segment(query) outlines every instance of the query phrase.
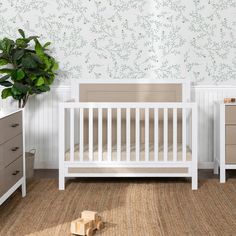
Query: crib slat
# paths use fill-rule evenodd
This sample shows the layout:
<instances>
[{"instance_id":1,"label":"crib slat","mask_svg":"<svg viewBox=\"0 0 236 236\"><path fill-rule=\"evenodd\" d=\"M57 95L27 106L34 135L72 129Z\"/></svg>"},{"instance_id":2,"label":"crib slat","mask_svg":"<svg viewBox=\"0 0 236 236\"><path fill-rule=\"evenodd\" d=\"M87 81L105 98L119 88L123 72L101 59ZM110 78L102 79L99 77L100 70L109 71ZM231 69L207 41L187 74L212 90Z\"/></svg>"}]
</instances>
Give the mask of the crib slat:
<instances>
[{"instance_id":1,"label":"crib slat","mask_svg":"<svg viewBox=\"0 0 236 236\"><path fill-rule=\"evenodd\" d=\"M121 110L119 107L117 110L117 161L121 161Z\"/></svg>"},{"instance_id":2,"label":"crib slat","mask_svg":"<svg viewBox=\"0 0 236 236\"><path fill-rule=\"evenodd\" d=\"M158 159L159 149L158 151L159 147L159 115L158 110L156 107L154 110L154 157L155 161L158 161L159 157Z\"/></svg>"},{"instance_id":3,"label":"crib slat","mask_svg":"<svg viewBox=\"0 0 236 236\"><path fill-rule=\"evenodd\" d=\"M101 161L102 161L103 157L103 146L102 148L103 144L103 127L102 129L103 123L102 108L99 108L98 113L98 160Z\"/></svg>"},{"instance_id":4,"label":"crib slat","mask_svg":"<svg viewBox=\"0 0 236 236\"><path fill-rule=\"evenodd\" d=\"M89 110L89 161L93 161L93 110L91 107Z\"/></svg>"},{"instance_id":5,"label":"crib slat","mask_svg":"<svg viewBox=\"0 0 236 236\"><path fill-rule=\"evenodd\" d=\"M166 108L164 108L164 129L163 138L163 142L164 148L163 146L164 154L164 161L166 162L168 159L168 109Z\"/></svg>"},{"instance_id":6,"label":"crib slat","mask_svg":"<svg viewBox=\"0 0 236 236\"><path fill-rule=\"evenodd\" d=\"M74 108L71 108L70 111L70 161L74 161L74 143L75 145L74 138Z\"/></svg>"},{"instance_id":7,"label":"crib slat","mask_svg":"<svg viewBox=\"0 0 236 236\"><path fill-rule=\"evenodd\" d=\"M145 161L149 161L149 109L147 108L145 108Z\"/></svg>"},{"instance_id":8,"label":"crib slat","mask_svg":"<svg viewBox=\"0 0 236 236\"><path fill-rule=\"evenodd\" d=\"M184 107L182 110L182 161L185 162L186 162L186 110Z\"/></svg>"},{"instance_id":9,"label":"crib slat","mask_svg":"<svg viewBox=\"0 0 236 236\"><path fill-rule=\"evenodd\" d=\"M110 163L111 160L112 148L112 111L109 107L107 110L107 159Z\"/></svg>"},{"instance_id":10,"label":"crib slat","mask_svg":"<svg viewBox=\"0 0 236 236\"><path fill-rule=\"evenodd\" d=\"M130 108L127 108L126 111L126 161L130 161Z\"/></svg>"},{"instance_id":11,"label":"crib slat","mask_svg":"<svg viewBox=\"0 0 236 236\"><path fill-rule=\"evenodd\" d=\"M138 108L136 108L136 161L140 161L140 109Z\"/></svg>"},{"instance_id":12,"label":"crib slat","mask_svg":"<svg viewBox=\"0 0 236 236\"><path fill-rule=\"evenodd\" d=\"M84 145L84 109L82 108L80 108L80 146L79 144L80 148L80 161L83 161Z\"/></svg>"},{"instance_id":13,"label":"crib slat","mask_svg":"<svg viewBox=\"0 0 236 236\"><path fill-rule=\"evenodd\" d=\"M177 110L175 107L173 110L173 160L174 162L177 161Z\"/></svg>"}]
</instances>

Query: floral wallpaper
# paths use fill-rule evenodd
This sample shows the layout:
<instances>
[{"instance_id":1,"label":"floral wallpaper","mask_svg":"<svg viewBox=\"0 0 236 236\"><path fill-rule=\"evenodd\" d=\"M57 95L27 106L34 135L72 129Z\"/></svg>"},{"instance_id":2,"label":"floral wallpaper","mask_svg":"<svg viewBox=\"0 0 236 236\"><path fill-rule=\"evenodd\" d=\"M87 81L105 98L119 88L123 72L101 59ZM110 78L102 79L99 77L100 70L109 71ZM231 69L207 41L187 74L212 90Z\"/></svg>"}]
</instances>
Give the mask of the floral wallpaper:
<instances>
[{"instance_id":1,"label":"floral wallpaper","mask_svg":"<svg viewBox=\"0 0 236 236\"><path fill-rule=\"evenodd\" d=\"M169 79L183 78L198 83L216 84L230 82L236 78L236 0L16 0L0 0L0 37L16 37L18 28L24 29L28 34L39 35L42 40L53 42L52 52L58 59L61 69L58 76L63 83L68 84L71 78L96 79L100 78L107 79L123 79L127 78L136 79L144 78Z\"/></svg>"}]
</instances>

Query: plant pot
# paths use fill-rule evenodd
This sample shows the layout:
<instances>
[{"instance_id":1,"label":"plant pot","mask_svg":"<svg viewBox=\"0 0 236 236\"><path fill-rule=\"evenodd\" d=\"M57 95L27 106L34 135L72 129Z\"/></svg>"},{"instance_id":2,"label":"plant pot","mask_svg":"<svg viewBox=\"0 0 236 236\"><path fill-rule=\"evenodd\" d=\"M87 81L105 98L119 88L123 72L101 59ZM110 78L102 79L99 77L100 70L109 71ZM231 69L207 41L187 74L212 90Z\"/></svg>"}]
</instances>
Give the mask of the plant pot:
<instances>
[{"instance_id":1,"label":"plant pot","mask_svg":"<svg viewBox=\"0 0 236 236\"><path fill-rule=\"evenodd\" d=\"M30 150L31 151L25 153L25 161L26 165L25 163L26 169L26 179L30 179L33 178L34 174L34 163L36 151L36 149L34 149Z\"/></svg>"}]
</instances>

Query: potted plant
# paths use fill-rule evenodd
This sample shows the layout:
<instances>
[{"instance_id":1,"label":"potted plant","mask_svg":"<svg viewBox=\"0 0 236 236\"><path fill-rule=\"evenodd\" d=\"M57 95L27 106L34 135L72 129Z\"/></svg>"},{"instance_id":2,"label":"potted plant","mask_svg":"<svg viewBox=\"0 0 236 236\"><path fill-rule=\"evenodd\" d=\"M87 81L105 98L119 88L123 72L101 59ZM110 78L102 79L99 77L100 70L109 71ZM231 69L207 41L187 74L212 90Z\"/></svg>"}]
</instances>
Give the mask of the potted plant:
<instances>
[{"instance_id":1,"label":"potted plant","mask_svg":"<svg viewBox=\"0 0 236 236\"><path fill-rule=\"evenodd\" d=\"M18 101L19 108L24 108L30 96L46 92L50 90L50 86L53 82L56 74L55 72L58 68L58 64L54 58L47 53L50 42L48 42L43 45L39 42L39 36L33 36L27 37L22 29L19 29L20 37L14 40L7 38L0 39L0 85L5 87L1 93L2 100L11 97ZM34 156L32 152L26 153L26 173L33 173L34 160Z\"/></svg>"},{"instance_id":2,"label":"potted plant","mask_svg":"<svg viewBox=\"0 0 236 236\"><path fill-rule=\"evenodd\" d=\"M33 95L42 93L50 90L50 86L53 82L56 74L55 72L58 68L58 64L54 58L47 53L50 42L48 42L43 45L38 41L39 36L34 36L26 37L24 32L22 29L18 29L21 37L14 40L7 38L0 40L0 74L4 75L0 79L0 85L6 87L2 90L1 97L4 99L11 97L19 102L19 108L25 107L29 97Z\"/></svg>"}]
</instances>

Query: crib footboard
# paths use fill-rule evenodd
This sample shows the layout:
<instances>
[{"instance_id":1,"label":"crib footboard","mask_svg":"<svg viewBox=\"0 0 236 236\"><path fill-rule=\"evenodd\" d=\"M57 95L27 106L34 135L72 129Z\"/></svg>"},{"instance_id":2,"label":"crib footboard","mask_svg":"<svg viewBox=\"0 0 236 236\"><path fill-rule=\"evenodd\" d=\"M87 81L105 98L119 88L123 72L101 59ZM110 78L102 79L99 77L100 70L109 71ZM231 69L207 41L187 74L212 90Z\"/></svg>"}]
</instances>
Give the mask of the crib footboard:
<instances>
[{"instance_id":1,"label":"crib footboard","mask_svg":"<svg viewBox=\"0 0 236 236\"><path fill-rule=\"evenodd\" d=\"M197 158L197 105L194 103L180 102L182 103L91 103L70 102L66 103L60 103L59 108L59 190L65 190L65 177L188 177L192 178L192 189L198 189Z\"/></svg>"}]
</instances>

